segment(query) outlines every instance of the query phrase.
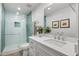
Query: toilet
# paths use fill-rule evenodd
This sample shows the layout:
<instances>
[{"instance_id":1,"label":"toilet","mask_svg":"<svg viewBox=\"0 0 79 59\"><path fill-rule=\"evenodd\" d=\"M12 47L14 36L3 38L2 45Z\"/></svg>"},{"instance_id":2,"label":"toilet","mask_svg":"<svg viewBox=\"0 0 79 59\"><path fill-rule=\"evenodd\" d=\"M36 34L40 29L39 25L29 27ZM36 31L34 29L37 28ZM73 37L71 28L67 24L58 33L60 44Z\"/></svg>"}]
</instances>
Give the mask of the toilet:
<instances>
[{"instance_id":1,"label":"toilet","mask_svg":"<svg viewBox=\"0 0 79 59\"><path fill-rule=\"evenodd\" d=\"M20 52L22 56L29 56L29 43L24 43L24 44L19 46L19 47L21 50L21 52Z\"/></svg>"},{"instance_id":2,"label":"toilet","mask_svg":"<svg viewBox=\"0 0 79 59\"><path fill-rule=\"evenodd\" d=\"M20 53L21 49L12 49L14 50L4 51L2 52L2 56L20 56L21 54Z\"/></svg>"},{"instance_id":3,"label":"toilet","mask_svg":"<svg viewBox=\"0 0 79 59\"><path fill-rule=\"evenodd\" d=\"M4 49L1 55L4 56L28 56L29 54L28 50L29 52L29 43L25 43L19 46L15 46L9 47L4 48Z\"/></svg>"}]
</instances>

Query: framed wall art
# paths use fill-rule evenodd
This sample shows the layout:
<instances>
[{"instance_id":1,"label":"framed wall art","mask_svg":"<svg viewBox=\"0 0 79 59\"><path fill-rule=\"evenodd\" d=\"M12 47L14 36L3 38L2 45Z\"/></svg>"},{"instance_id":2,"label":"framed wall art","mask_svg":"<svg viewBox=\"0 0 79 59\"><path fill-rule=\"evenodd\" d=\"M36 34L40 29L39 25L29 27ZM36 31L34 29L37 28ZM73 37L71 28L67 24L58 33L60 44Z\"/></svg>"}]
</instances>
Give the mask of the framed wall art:
<instances>
[{"instance_id":1,"label":"framed wall art","mask_svg":"<svg viewBox=\"0 0 79 59\"><path fill-rule=\"evenodd\" d=\"M60 20L60 28L70 28L70 19L63 19L65 20Z\"/></svg>"},{"instance_id":2,"label":"framed wall art","mask_svg":"<svg viewBox=\"0 0 79 59\"><path fill-rule=\"evenodd\" d=\"M52 21L52 28L59 28L59 21Z\"/></svg>"}]
</instances>

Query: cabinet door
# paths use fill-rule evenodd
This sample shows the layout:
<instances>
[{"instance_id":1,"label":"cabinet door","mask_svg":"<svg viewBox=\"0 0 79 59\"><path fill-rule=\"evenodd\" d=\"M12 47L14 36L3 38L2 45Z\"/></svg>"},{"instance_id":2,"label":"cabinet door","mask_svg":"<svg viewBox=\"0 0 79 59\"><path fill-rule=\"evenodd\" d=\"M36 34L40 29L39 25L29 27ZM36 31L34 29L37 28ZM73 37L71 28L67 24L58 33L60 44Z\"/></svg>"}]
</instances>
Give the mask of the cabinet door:
<instances>
[{"instance_id":1,"label":"cabinet door","mask_svg":"<svg viewBox=\"0 0 79 59\"><path fill-rule=\"evenodd\" d=\"M35 42L33 40L30 42L29 53L30 56L35 56L36 55L35 50Z\"/></svg>"},{"instance_id":2,"label":"cabinet door","mask_svg":"<svg viewBox=\"0 0 79 59\"><path fill-rule=\"evenodd\" d=\"M45 48L37 47L37 55L40 56L50 56L49 52L48 54L46 50L43 49Z\"/></svg>"},{"instance_id":3,"label":"cabinet door","mask_svg":"<svg viewBox=\"0 0 79 59\"><path fill-rule=\"evenodd\" d=\"M29 56L34 56L34 49L31 47L29 47Z\"/></svg>"}]
</instances>

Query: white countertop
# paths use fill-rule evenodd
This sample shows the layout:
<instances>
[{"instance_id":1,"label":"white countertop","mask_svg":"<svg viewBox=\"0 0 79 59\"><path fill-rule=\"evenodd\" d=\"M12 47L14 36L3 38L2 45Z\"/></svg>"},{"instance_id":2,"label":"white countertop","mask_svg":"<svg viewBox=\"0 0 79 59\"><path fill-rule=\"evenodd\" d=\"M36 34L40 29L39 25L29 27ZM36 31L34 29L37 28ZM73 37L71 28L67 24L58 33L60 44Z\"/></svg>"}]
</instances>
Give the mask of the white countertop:
<instances>
[{"instance_id":1,"label":"white countertop","mask_svg":"<svg viewBox=\"0 0 79 59\"><path fill-rule=\"evenodd\" d=\"M75 56L76 55L75 48L75 43L70 43L72 42L65 41L67 44L61 47L62 46L58 46L54 45L44 42L44 40L50 39L47 37L42 37L34 36L30 36L29 38L34 40L50 48L60 52L66 55L71 56ZM52 38L53 38L53 37L52 36Z\"/></svg>"}]
</instances>

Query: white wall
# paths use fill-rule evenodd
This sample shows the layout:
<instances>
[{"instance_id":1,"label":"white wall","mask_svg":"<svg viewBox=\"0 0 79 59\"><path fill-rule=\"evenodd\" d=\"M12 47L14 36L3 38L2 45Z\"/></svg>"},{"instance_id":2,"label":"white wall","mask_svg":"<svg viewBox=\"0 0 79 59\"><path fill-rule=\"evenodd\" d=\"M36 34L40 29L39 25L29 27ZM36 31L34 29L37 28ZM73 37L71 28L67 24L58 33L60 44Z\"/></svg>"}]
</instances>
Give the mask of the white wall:
<instances>
[{"instance_id":1,"label":"white wall","mask_svg":"<svg viewBox=\"0 0 79 59\"><path fill-rule=\"evenodd\" d=\"M48 16L47 15L46 21L47 19L47 26L53 27L52 26L52 21L58 21L58 20L70 18L70 28L62 28L56 29L52 29L52 34L54 31L54 33L58 32L63 31L65 36L73 37L77 38L77 23L76 14L72 9L72 7L71 9L68 5L68 7L65 7L65 8L55 12ZM75 4L72 6L76 8L76 5ZM70 40L72 41L76 40L74 39Z\"/></svg>"},{"instance_id":2,"label":"white wall","mask_svg":"<svg viewBox=\"0 0 79 59\"><path fill-rule=\"evenodd\" d=\"M26 43L26 15L19 15L17 18L16 14L7 12L5 14L5 35L6 33L5 38L5 46L7 47L8 46L12 46L24 43L25 41ZM14 26L14 22L20 22L21 26L20 27L16 27Z\"/></svg>"}]
</instances>

